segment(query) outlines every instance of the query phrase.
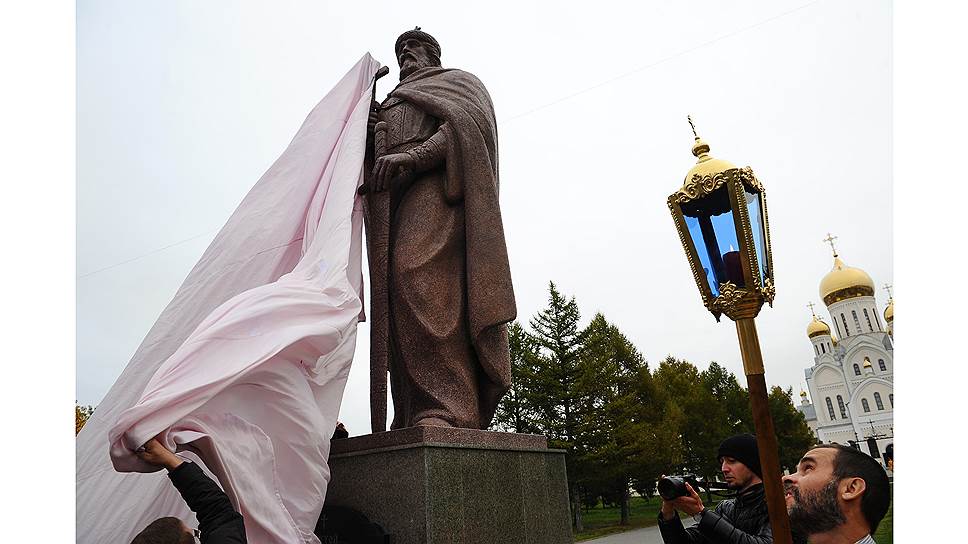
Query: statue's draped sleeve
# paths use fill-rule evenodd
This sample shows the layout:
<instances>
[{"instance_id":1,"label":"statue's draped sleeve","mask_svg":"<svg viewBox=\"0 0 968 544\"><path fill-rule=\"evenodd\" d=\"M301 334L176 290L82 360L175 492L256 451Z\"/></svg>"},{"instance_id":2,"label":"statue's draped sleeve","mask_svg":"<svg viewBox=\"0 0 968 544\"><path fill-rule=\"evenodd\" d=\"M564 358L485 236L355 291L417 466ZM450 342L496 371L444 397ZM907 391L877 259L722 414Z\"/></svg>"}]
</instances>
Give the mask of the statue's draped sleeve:
<instances>
[{"instance_id":1,"label":"statue's draped sleeve","mask_svg":"<svg viewBox=\"0 0 968 544\"><path fill-rule=\"evenodd\" d=\"M430 68L419 71L402 82L391 94L411 103L423 111L441 120L441 142L445 146L446 176L443 189L448 203L454 204L463 201L465 209L465 224L468 318L472 340L477 348L488 342L489 329L505 324L517 316L503 226L498 198L499 186L496 119L490 97L480 80L469 73L457 69ZM511 383L508 355L483 353L478 349L483 368L497 383Z\"/></svg>"}]
</instances>

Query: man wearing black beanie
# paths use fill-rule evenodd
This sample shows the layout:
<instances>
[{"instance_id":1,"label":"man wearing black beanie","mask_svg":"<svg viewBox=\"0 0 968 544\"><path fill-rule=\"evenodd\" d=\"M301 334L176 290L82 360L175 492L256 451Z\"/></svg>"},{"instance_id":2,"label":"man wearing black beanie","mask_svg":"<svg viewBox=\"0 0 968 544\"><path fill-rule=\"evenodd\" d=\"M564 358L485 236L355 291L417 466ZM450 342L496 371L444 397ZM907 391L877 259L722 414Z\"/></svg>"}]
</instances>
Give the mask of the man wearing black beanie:
<instances>
[{"instance_id":1,"label":"man wearing black beanie","mask_svg":"<svg viewBox=\"0 0 968 544\"><path fill-rule=\"evenodd\" d=\"M756 439L752 434L740 434L728 438L721 443L717 454L725 481L730 488L739 492L736 498L723 500L711 510L705 508L697 492L686 483L689 495L669 501L663 499L659 517L659 528L665 544L705 543L714 544L772 544L773 540L766 502ZM681 511L692 517L696 524L688 528L684 527L677 511Z\"/></svg>"}]
</instances>

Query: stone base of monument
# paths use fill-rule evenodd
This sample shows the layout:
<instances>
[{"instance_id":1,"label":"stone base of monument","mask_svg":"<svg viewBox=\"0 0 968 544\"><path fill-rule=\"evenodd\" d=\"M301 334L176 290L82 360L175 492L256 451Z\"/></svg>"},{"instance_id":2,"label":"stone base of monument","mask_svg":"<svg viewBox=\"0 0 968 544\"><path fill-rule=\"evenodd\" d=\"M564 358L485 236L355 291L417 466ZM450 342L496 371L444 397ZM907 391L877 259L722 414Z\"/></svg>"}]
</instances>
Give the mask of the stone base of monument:
<instances>
[{"instance_id":1,"label":"stone base of monument","mask_svg":"<svg viewBox=\"0 0 968 544\"><path fill-rule=\"evenodd\" d=\"M564 450L548 449L545 436L438 427L415 427L333 441L330 458L331 478L325 504L350 507L364 514L392 534L394 544L455 543L504 543L555 544L572 542L564 454Z\"/></svg>"}]
</instances>

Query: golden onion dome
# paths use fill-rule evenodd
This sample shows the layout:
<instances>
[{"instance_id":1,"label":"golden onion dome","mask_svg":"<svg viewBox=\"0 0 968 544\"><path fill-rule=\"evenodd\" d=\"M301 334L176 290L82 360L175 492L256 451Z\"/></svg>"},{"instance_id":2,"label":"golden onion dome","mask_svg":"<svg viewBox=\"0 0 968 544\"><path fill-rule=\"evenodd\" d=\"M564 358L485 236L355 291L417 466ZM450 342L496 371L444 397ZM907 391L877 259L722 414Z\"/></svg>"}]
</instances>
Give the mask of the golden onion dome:
<instances>
[{"instance_id":1,"label":"golden onion dome","mask_svg":"<svg viewBox=\"0 0 968 544\"><path fill-rule=\"evenodd\" d=\"M807 392L802 390L800 393L800 397L804 399L807 397Z\"/></svg>"},{"instance_id":2,"label":"golden onion dome","mask_svg":"<svg viewBox=\"0 0 968 544\"><path fill-rule=\"evenodd\" d=\"M828 306L842 300L863 296L874 296L874 283L870 276L861 269L847 266L835 253L834 258L834 265L831 271L823 277L820 284L819 293L824 302Z\"/></svg>"},{"instance_id":3,"label":"golden onion dome","mask_svg":"<svg viewBox=\"0 0 968 544\"><path fill-rule=\"evenodd\" d=\"M883 315L885 319L888 323L892 323L893 319L893 299L891 298L888 303Z\"/></svg>"},{"instance_id":4,"label":"golden onion dome","mask_svg":"<svg viewBox=\"0 0 968 544\"><path fill-rule=\"evenodd\" d=\"M812 338L816 336L825 335L831 336L831 329L827 324L818 317L814 315L812 320L808 326L807 329L808 338Z\"/></svg>"},{"instance_id":5,"label":"golden onion dome","mask_svg":"<svg viewBox=\"0 0 968 544\"><path fill-rule=\"evenodd\" d=\"M866 368L872 368L872 364L870 359L869 357L865 357L863 367Z\"/></svg>"}]
</instances>

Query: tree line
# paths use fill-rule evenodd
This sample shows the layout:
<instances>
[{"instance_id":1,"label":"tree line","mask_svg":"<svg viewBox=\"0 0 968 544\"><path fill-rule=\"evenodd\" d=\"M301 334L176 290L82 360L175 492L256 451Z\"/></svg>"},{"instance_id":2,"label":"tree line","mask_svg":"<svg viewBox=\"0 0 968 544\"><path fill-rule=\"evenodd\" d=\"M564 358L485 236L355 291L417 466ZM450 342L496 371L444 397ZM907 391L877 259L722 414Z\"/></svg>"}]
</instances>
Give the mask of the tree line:
<instances>
[{"instance_id":1,"label":"tree line","mask_svg":"<svg viewBox=\"0 0 968 544\"><path fill-rule=\"evenodd\" d=\"M712 478L720 473L716 453L720 442L730 435L754 431L747 392L734 375L714 361L703 371L691 363L669 355L653 369L629 339L599 312L583 329L579 325L581 315L574 297L567 298L550 282L548 305L529 321L530 331L517 322L509 324L512 386L499 405L491 429L547 435L550 448L566 449L566 465L575 530L582 531L581 511L600 502L621 506L621 523L628 523L631 492L649 498L654 494L656 481L662 474L691 473ZM769 402L778 441L781 467L794 469L802 453L815 443L815 438L792 401L792 391L775 386L770 391Z\"/></svg>"}]
</instances>

